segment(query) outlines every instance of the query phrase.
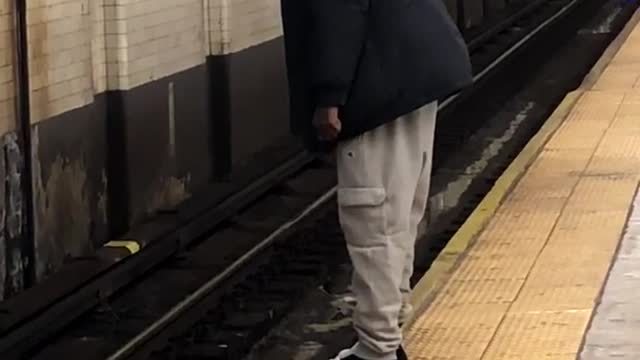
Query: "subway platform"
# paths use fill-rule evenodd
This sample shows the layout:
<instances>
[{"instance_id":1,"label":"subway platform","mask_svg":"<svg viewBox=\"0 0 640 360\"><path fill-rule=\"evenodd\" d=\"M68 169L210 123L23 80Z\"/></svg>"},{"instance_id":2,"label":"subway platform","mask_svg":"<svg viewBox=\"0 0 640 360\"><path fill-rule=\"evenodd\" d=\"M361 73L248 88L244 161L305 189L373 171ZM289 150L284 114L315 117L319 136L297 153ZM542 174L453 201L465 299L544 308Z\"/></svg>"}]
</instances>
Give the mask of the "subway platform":
<instances>
[{"instance_id":1,"label":"subway platform","mask_svg":"<svg viewBox=\"0 0 640 360\"><path fill-rule=\"evenodd\" d=\"M640 359L640 196L637 191L640 180L640 29L638 12L596 65L581 87L569 95L515 160L476 210L453 238L429 271L416 286L412 299L418 309L412 322L407 325L406 348L412 360L495 360L502 359L561 360Z\"/></svg>"}]
</instances>

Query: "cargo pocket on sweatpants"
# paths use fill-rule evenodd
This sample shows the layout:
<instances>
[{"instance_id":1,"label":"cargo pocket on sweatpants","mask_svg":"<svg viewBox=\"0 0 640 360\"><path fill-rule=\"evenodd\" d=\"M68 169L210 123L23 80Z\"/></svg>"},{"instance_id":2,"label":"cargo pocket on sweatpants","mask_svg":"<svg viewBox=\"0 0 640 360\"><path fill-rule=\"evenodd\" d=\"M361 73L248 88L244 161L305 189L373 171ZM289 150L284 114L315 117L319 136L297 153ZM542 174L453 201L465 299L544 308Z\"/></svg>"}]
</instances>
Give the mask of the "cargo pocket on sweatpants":
<instances>
[{"instance_id":1,"label":"cargo pocket on sweatpants","mask_svg":"<svg viewBox=\"0 0 640 360\"><path fill-rule=\"evenodd\" d=\"M381 245L385 240L387 221L385 210L386 190L382 188L347 187L338 189L338 202L340 223L345 234L347 243L352 246L364 247Z\"/></svg>"}]
</instances>

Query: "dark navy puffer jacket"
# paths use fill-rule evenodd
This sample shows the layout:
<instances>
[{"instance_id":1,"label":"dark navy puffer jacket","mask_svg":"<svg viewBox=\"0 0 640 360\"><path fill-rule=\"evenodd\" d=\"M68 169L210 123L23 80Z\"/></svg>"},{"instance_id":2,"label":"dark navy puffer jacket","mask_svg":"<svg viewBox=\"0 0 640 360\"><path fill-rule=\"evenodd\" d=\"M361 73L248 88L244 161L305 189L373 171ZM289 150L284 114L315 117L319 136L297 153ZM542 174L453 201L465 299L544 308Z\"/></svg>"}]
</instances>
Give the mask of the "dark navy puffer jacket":
<instances>
[{"instance_id":1,"label":"dark navy puffer jacket","mask_svg":"<svg viewBox=\"0 0 640 360\"><path fill-rule=\"evenodd\" d=\"M303 137L308 146L313 148L317 145L312 124L313 110L320 106L338 106L343 127L339 139L350 138L393 120L426 104L454 93L471 83L472 79L471 67L466 45L441 0L281 0L288 74L292 132Z\"/></svg>"}]
</instances>

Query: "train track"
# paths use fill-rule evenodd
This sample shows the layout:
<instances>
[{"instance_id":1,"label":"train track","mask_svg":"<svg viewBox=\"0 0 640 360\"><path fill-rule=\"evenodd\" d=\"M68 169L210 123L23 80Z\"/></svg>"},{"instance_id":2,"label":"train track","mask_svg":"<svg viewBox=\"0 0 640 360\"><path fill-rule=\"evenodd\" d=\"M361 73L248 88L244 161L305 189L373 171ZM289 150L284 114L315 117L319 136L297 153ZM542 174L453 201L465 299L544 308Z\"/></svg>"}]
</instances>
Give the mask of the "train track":
<instances>
[{"instance_id":1,"label":"train track","mask_svg":"<svg viewBox=\"0 0 640 360\"><path fill-rule=\"evenodd\" d=\"M302 153L250 188L253 199L248 195L230 198L226 209L206 231L184 231L177 237L183 250L178 255L155 258L141 276L132 276L128 286L113 289L103 303L71 324L61 323L57 328L49 327L46 334L29 333L38 320L26 321L10 327L0 342L0 351L3 359L24 358L47 359L65 358L81 352L84 359L174 358L187 359L239 359L287 313L298 296L309 286L315 284L335 265L344 261L345 256L332 204L335 187L334 169L331 165ZM442 117L452 116L458 107L487 85L494 74L534 40L588 1L553 0L533 2L525 11L519 10L511 12L503 24L491 28L492 34L475 43L472 53L477 86L468 92L446 100ZM446 166L448 157L443 155L465 142L482 124L474 126L452 119L439 128L439 140L437 144L436 169Z\"/></svg>"}]
</instances>

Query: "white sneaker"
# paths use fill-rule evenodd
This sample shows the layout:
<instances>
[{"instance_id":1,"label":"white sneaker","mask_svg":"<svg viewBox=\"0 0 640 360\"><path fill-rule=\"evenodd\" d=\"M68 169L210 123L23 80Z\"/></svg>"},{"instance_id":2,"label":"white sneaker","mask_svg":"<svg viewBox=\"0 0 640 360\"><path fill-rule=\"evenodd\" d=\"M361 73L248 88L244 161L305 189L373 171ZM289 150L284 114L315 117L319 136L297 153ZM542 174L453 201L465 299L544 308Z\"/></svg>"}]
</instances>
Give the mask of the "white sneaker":
<instances>
[{"instance_id":1,"label":"white sneaker","mask_svg":"<svg viewBox=\"0 0 640 360\"><path fill-rule=\"evenodd\" d=\"M352 349L344 349L337 355L338 356L329 360L365 360L353 354Z\"/></svg>"}]
</instances>

